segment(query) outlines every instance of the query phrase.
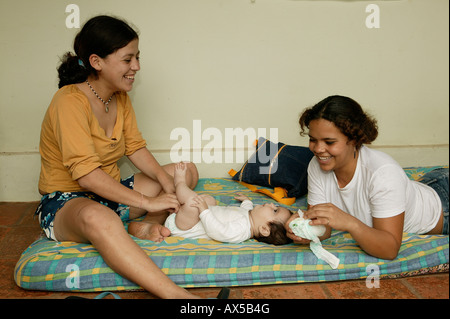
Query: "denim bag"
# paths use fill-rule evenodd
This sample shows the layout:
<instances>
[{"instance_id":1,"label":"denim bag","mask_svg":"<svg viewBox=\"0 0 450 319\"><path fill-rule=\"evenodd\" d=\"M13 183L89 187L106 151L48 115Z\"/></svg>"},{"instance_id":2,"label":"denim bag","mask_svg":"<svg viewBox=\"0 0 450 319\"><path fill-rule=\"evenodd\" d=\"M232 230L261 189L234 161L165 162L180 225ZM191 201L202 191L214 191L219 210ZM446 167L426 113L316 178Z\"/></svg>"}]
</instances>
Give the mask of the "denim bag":
<instances>
[{"instance_id":1,"label":"denim bag","mask_svg":"<svg viewBox=\"0 0 450 319\"><path fill-rule=\"evenodd\" d=\"M230 172L233 180L266 187L281 187L287 191L287 196L297 198L307 194L307 170L309 163L313 157L313 153L306 147L287 145L280 142L276 144L260 136L257 144L256 151L243 166L239 172Z\"/></svg>"}]
</instances>

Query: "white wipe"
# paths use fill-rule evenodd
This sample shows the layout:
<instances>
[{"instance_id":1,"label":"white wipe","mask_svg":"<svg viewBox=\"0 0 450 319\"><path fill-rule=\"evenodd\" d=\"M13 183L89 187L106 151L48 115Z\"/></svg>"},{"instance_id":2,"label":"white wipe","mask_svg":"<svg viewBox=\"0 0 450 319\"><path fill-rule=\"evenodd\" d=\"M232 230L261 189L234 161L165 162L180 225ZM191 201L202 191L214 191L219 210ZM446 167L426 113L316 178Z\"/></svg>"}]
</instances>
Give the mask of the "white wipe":
<instances>
[{"instance_id":1,"label":"white wipe","mask_svg":"<svg viewBox=\"0 0 450 319\"><path fill-rule=\"evenodd\" d=\"M312 220L303 218L303 213L300 209L298 212L300 217L295 219L290 222L289 226L295 235L299 237L311 240L310 244L310 248L317 258L324 260L326 262L334 269L338 267L340 260L335 256L323 248L319 238L318 237L322 236L325 232L326 228L322 225L315 225L313 226L308 223Z\"/></svg>"}]
</instances>

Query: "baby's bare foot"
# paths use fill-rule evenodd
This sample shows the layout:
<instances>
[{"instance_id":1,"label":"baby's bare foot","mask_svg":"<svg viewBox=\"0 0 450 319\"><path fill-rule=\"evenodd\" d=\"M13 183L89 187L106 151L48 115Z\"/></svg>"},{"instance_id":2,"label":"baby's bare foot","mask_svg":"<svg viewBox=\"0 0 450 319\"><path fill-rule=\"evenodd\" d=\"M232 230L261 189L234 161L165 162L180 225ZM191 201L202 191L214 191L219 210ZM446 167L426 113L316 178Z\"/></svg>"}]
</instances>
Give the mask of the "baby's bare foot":
<instances>
[{"instance_id":1,"label":"baby's bare foot","mask_svg":"<svg viewBox=\"0 0 450 319\"><path fill-rule=\"evenodd\" d=\"M175 165L174 176L174 183L175 187L178 183L186 183L186 172L187 168L185 164L186 163L180 162Z\"/></svg>"}]
</instances>

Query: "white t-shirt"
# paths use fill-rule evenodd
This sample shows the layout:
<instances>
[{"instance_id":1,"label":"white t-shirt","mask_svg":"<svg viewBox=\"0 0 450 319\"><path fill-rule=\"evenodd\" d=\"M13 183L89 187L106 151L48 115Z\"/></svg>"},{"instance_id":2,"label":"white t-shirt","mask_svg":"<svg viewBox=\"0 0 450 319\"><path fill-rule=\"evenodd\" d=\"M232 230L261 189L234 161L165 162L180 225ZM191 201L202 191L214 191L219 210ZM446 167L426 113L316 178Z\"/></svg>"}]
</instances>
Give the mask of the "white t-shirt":
<instances>
[{"instance_id":1,"label":"white t-shirt","mask_svg":"<svg viewBox=\"0 0 450 319\"><path fill-rule=\"evenodd\" d=\"M311 160L308 169L308 204L315 205L322 203L331 203L347 213L357 218L368 226L372 227L372 218L386 218L396 216L405 211L404 232L420 234L424 234L432 230L438 222L442 209L440 198L432 188L419 182L410 180L398 163L385 153L363 146L360 150L356 170L352 180L343 188L339 188L334 171L325 172L321 170L316 157Z\"/></svg>"}]
</instances>

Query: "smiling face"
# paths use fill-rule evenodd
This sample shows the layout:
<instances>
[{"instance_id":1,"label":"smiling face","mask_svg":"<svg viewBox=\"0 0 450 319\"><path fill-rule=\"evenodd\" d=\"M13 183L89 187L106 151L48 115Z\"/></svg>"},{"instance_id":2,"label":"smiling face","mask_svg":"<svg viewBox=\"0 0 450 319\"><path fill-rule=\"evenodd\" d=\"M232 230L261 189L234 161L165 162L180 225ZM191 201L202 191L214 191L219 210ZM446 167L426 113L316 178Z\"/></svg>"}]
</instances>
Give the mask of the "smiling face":
<instances>
[{"instance_id":1,"label":"smiling face","mask_svg":"<svg viewBox=\"0 0 450 319\"><path fill-rule=\"evenodd\" d=\"M337 176L341 172L353 172L356 164L355 151L355 147L354 142L350 141L333 123L324 119L319 119L317 120L312 120L309 125L309 135L310 139L309 146L310 150L314 153L322 170L327 171L334 170Z\"/></svg>"},{"instance_id":2,"label":"smiling face","mask_svg":"<svg viewBox=\"0 0 450 319\"><path fill-rule=\"evenodd\" d=\"M110 91L123 91L127 92L132 89L136 74L140 69L140 64L139 59L140 55L139 46L139 40L135 39L130 42L126 46L121 48L110 54L103 59L99 58L100 63L99 64L98 75L104 82Z\"/></svg>"}]
</instances>

